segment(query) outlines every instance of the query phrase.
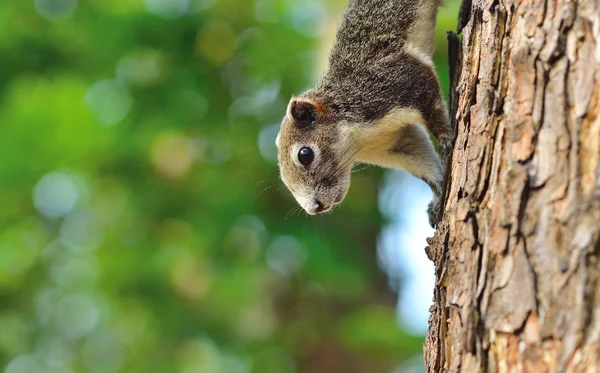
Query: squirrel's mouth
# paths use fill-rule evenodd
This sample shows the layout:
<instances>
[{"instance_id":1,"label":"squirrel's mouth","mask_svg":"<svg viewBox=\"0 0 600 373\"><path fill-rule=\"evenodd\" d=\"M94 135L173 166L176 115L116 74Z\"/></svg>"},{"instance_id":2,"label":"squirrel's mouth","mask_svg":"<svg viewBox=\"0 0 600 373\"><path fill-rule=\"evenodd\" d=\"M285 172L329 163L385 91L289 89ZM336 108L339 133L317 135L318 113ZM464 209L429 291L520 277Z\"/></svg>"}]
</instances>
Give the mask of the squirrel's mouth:
<instances>
[{"instance_id":1,"label":"squirrel's mouth","mask_svg":"<svg viewBox=\"0 0 600 373\"><path fill-rule=\"evenodd\" d=\"M327 205L329 206L324 206L322 210L318 212L321 213L326 213L330 211L331 211L331 210L333 206L334 205Z\"/></svg>"},{"instance_id":2,"label":"squirrel's mouth","mask_svg":"<svg viewBox=\"0 0 600 373\"><path fill-rule=\"evenodd\" d=\"M336 194L334 199L327 198L323 200L323 199L311 197L309 200L304 201L298 200L299 203L309 215L314 215L318 214L327 213L331 211L335 206L342 202L345 197L347 190L338 190Z\"/></svg>"}]
</instances>

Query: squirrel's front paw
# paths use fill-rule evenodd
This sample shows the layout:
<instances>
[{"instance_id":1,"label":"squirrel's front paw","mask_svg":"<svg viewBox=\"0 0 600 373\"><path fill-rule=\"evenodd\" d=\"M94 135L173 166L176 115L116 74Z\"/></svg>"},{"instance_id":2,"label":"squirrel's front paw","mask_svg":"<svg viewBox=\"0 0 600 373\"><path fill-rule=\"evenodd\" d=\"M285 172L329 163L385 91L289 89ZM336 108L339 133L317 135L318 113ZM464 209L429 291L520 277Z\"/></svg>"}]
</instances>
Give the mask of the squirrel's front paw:
<instances>
[{"instance_id":1,"label":"squirrel's front paw","mask_svg":"<svg viewBox=\"0 0 600 373\"><path fill-rule=\"evenodd\" d=\"M441 207L441 198L436 196L435 195L433 199L430 203L427 210L430 225L435 229L440 219Z\"/></svg>"}]
</instances>

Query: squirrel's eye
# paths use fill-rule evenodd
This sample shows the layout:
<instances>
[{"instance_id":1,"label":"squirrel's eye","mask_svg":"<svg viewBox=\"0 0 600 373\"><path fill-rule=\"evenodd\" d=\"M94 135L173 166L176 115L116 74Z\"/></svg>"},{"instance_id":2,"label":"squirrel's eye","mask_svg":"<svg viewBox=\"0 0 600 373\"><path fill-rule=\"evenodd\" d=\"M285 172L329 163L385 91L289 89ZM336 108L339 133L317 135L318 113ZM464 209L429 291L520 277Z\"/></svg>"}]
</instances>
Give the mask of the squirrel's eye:
<instances>
[{"instance_id":1,"label":"squirrel's eye","mask_svg":"<svg viewBox=\"0 0 600 373\"><path fill-rule=\"evenodd\" d=\"M301 164L305 166L309 166L312 162L314 159L314 153L312 149L308 147L305 147L301 148L298 154L298 160Z\"/></svg>"}]
</instances>

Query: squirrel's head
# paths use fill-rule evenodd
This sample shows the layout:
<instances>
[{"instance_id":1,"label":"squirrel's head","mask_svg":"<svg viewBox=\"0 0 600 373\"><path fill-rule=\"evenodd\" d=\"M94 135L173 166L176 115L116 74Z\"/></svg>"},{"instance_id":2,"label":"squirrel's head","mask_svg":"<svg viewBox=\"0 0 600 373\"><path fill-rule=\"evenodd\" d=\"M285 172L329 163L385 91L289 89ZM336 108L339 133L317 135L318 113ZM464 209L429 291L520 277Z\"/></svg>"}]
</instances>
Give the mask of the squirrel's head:
<instances>
[{"instance_id":1,"label":"squirrel's head","mask_svg":"<svg viewBox=\"0 0 600 373\"><path fill-rule=\"evenodd\" d=\"M299 97L293 97L289 104L276 141L278 150L278 156L281 178L302 208L309 214L313 215L330 211L332 207L342 201L348 190L350 183L350 176L355 154L352 145L341 129L340 121L331 110L316 100Z\"/></svg>"}]
</instances>

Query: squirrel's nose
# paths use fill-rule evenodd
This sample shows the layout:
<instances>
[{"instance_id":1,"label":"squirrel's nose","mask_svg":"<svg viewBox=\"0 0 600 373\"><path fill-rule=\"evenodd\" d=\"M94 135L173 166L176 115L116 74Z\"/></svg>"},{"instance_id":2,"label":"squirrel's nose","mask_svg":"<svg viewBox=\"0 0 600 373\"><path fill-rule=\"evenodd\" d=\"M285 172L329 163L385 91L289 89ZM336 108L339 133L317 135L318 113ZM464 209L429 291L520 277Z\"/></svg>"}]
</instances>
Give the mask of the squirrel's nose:
<instances>
[{"instance_id":1,"label":"squirrel's nose","mask_svg":"<svg viewBox=\"0 0 600 373\"><path fill-rule=\"evenodd\" d=\"M313 215L320 213L323 213L328 211L331 209L331 205L326 206L324 203L318 200L313 200L306 208L305 206L305 210L308 214Z\"/></svg>"}]
</instances>

